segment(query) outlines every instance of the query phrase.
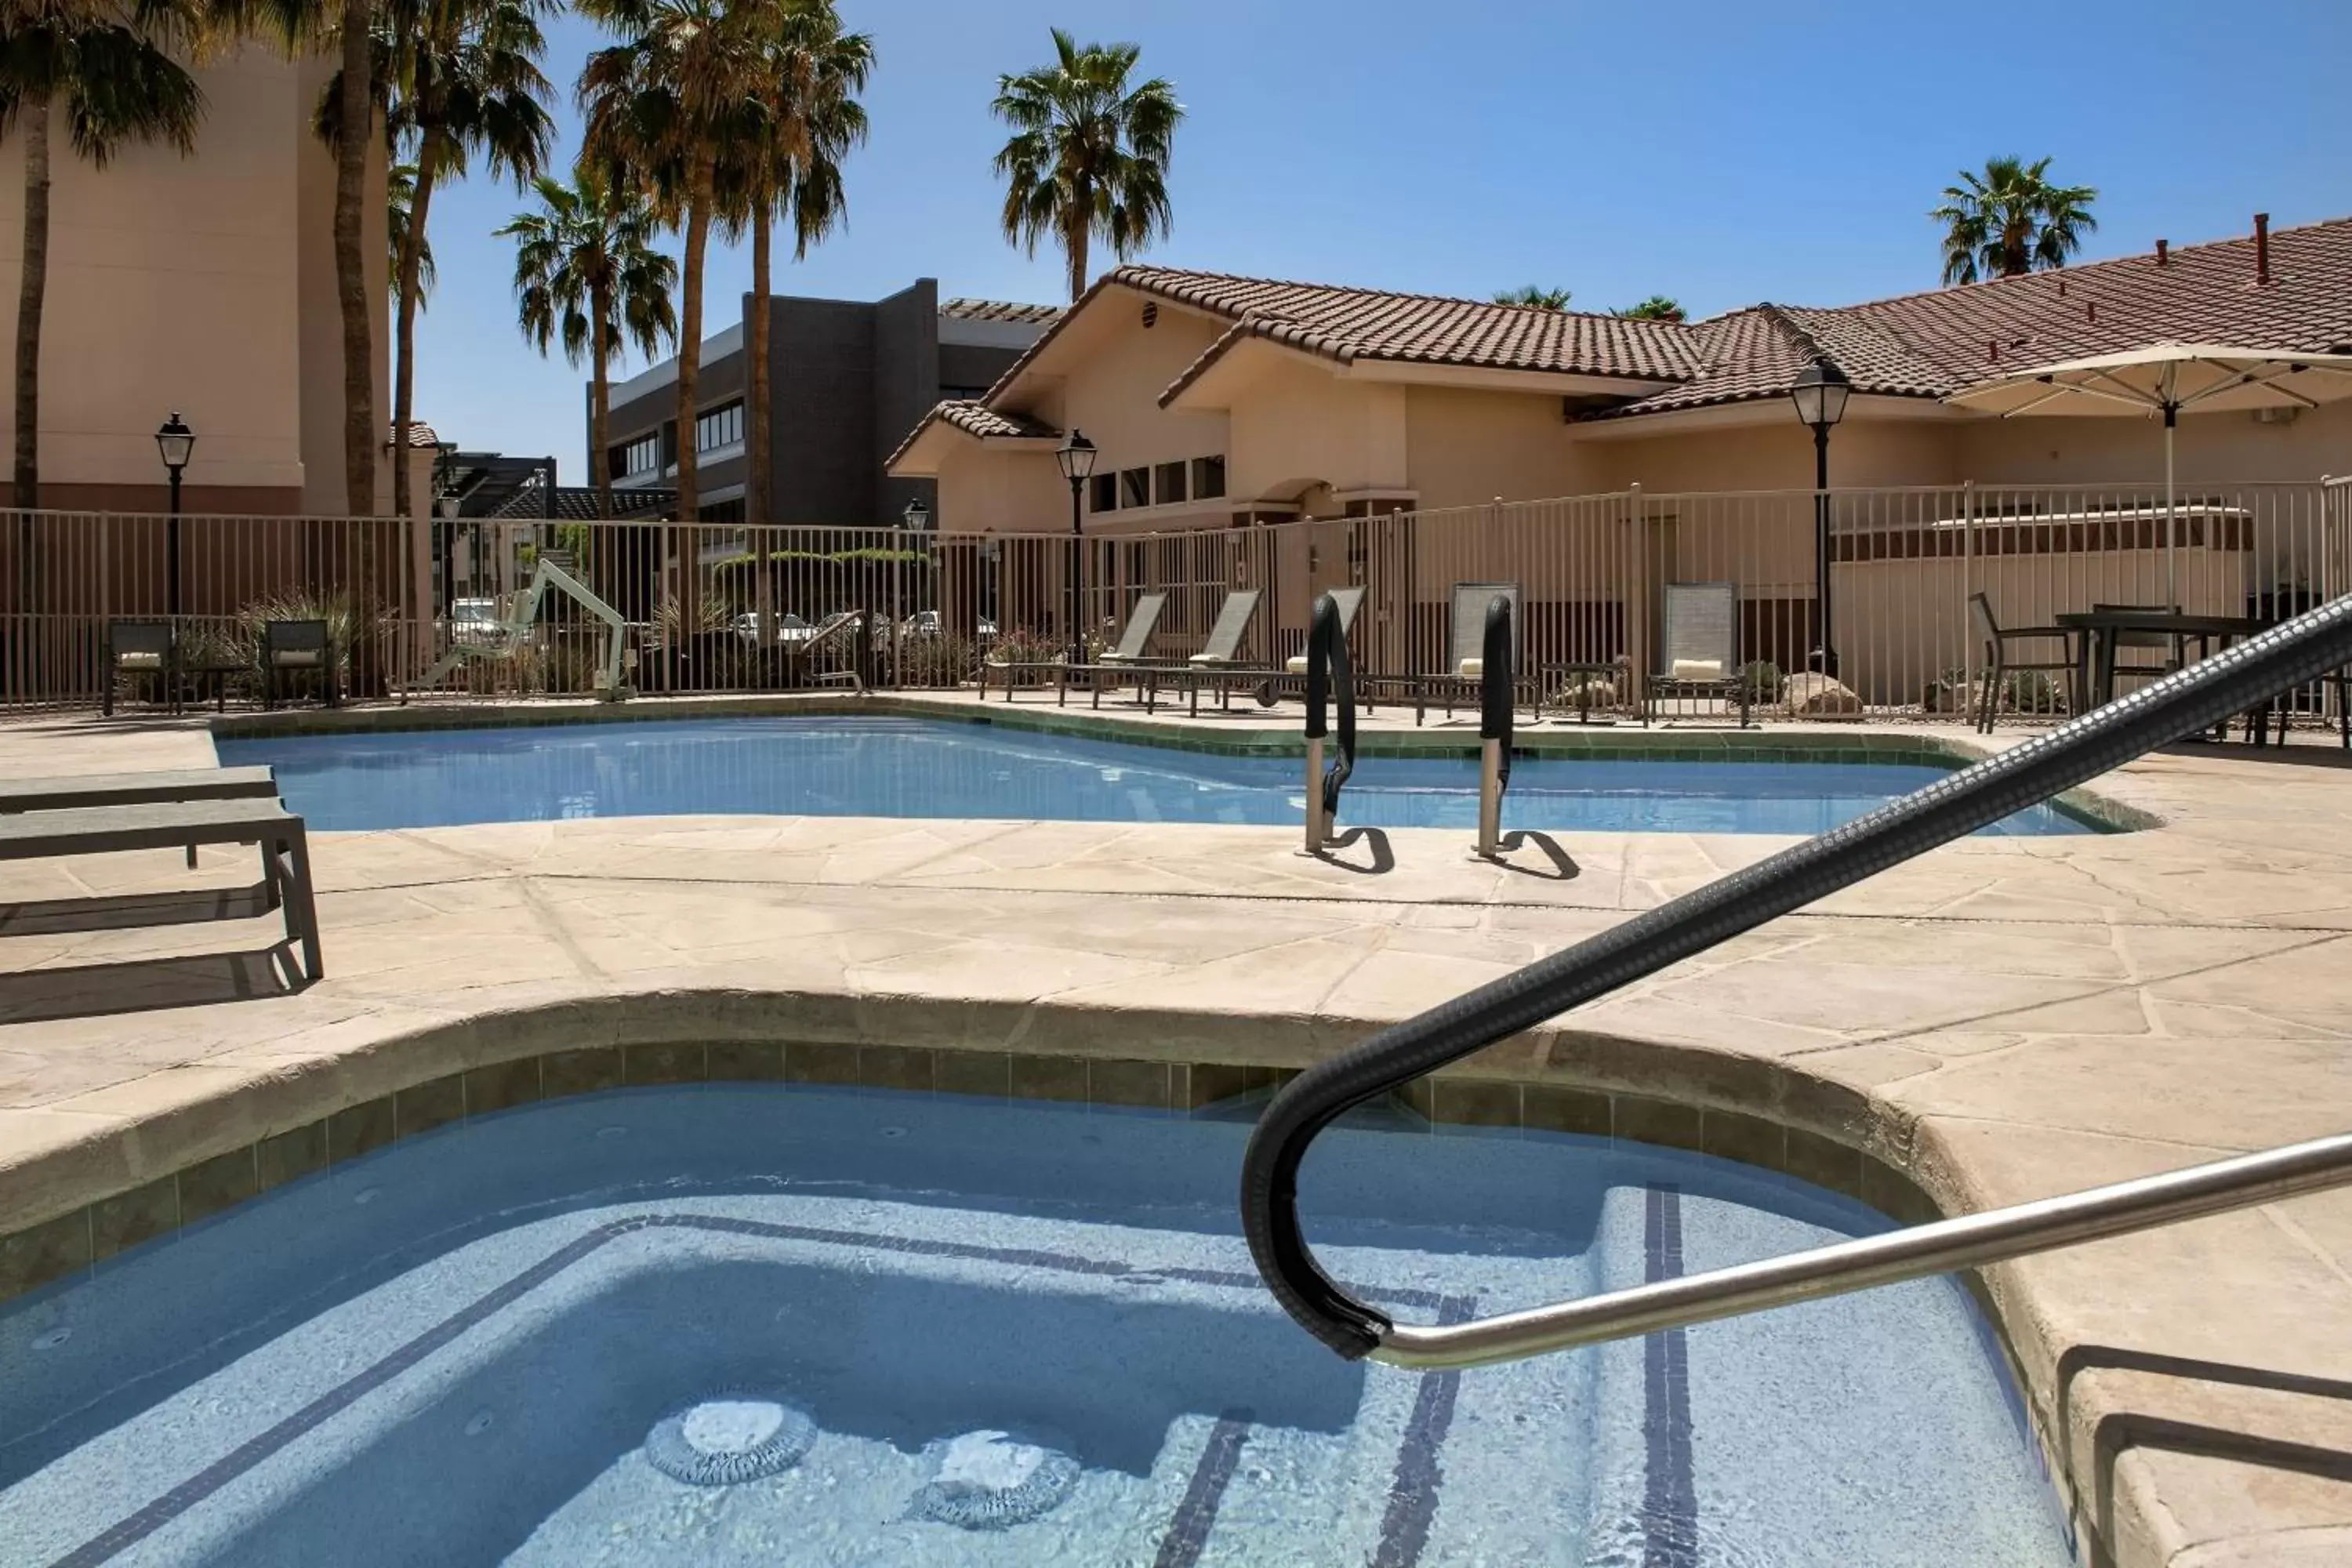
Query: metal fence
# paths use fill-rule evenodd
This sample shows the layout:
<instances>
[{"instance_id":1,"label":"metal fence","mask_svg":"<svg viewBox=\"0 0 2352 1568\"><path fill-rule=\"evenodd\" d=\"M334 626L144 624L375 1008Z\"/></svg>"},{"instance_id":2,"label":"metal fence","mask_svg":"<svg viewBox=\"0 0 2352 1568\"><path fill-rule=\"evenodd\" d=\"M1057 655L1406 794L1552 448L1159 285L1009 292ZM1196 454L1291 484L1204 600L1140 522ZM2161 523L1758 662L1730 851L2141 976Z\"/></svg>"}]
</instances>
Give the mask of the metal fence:
<instances>
[{"instance_id":1,"label":"metal fence","mask_svg":"<svg viewBox=\"0 0 2352 1568\"><path fill-rule=\"evenodd\" d=\"M527 629L514 614L541 555L559 562L625 620L628 681L646 693L784 689L848 668L877 686L952 686L972 678L982 658L1046 660L1079 634L1099 647L1147 591L1168 595L1152 652L1175 658L1199 650L1229 590L1263 591L1244 659L1275 665L1303 648L1315 596L1337 585L1367 590L1353 636L1358 666L1373 674L1430 674L1446 668L1455 585L1493 583L1518 587L1521 669L1549 688L1579 681L1630 703L1667 659L1666 586L1728 583L1738 609L1722 658L1755 670L1759 695L1802 668L1823 636L1814 575L1817 508L1830 521L1832 626L1840 676L1870 714L1957 713L1975 692L1983 659L1969 602L1978 594L2002 626L2048 626L2063 611L2126 604L2273 619L2352 589L2352 481L2199 486L2168 505L2154 487L1942 487L1675 494L1642 491L1178 532L939 535L894 530L649 522L447 521L73 513L0 512L0 704L95 705L107 625L177 614L189 664L215 667L213 695L243 697L258 622L274 616L329 618L361 692L408 694L453 647L479 648L440 684L462 695L584 693L604 655L606 625L581 604L551 596ZM2010 706L2038 717L2059 697L2005 692Z\"/></svg>"}]
</instances>

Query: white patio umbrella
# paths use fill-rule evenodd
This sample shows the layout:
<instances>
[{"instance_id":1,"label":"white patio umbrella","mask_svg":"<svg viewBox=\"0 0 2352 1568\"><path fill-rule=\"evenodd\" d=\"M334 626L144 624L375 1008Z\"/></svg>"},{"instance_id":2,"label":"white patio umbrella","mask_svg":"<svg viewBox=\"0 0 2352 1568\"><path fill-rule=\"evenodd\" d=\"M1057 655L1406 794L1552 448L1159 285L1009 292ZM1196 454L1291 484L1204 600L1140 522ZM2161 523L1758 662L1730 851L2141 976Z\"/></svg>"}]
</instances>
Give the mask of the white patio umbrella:
<instances>
[{"instance_id":1,"label":"white patio umbrella","mask_svg":"<svg viewBox=\"0 0 2352 1568\"><path fill-rule=\"evenodd\" d=\"M2174 477L2174 428L2179 413L2245 411L2276 408L2305 409L2352 395L2352 355L2263 350L2163 341L2128 352L2029 367L1972 385L1944 399L1948 404L2009 417L2053 416L2162 416L2165 427L2165 475L2168 602L2177 600L2177 525Z\"/></svg>"}]
</instances>

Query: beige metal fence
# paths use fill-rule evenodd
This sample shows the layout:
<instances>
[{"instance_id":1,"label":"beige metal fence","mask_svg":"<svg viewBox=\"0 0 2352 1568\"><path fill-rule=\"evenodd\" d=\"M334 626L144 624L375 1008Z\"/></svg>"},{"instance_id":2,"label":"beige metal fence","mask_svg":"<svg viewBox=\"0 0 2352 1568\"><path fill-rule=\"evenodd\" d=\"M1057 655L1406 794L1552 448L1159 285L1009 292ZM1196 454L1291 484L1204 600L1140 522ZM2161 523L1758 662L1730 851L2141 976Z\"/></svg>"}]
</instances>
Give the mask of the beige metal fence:
<instances>
[{"instance_id":1,"label":"beige metal fence","mask_svg":"<svg viewBox=\"0 0 2352 1568\"><path fill-rule=\"evenodd\" d=\"M575 693L589 690L607 635L603 622L571 599L551 598L526 634L510 630L515 599L545 553L625 617L630 683L648 693L779 689L848 667L877 685L950 685L971 678L985 650L1046 658L1073 637L1072 577L1082 585L1075 626L1099 647L1143 592L1169 596L1153 652L1177 658L1199 649L1229 590L1262 590L1244 658L1273 665L1302 648L1314 597L1336 585L1367 589L1354 635L1359 667L1375 674L1429 674L1445 668L1455 585L1511 583L1520 590L1521 668L1549 689L1594 681L1630 702L1660 665L1667 584L1730 583L1739 608L1729 658L1754 666L1759 693L1804 667L1822 635L1814 584L1817 495L1811 491L1664 493L1637 489L1582 497L1178 533L936 535L889 530L705 524L191 517L179 521L178 610L194 662L249 666L254 626L268 615L328 614L360 689L405 693L455 645L488 646L497 657L467 660L446 684L460 693ZM2352 482L2207 486L2167 509L2157 487L1955 486L1830 491L1833 646L1841 677L1872 713L1958 712L1982 672L1969 603L1979 593L2002 626L2050 625L2061 612L2119 603L2270 619L2352 589ZM0 703L93 705L107 623L171 613L170 519L141 515L16 511L0 517ZM2014 706L2036 714L2064 697L2016 691Z\"/></svg>"}]
</instances>

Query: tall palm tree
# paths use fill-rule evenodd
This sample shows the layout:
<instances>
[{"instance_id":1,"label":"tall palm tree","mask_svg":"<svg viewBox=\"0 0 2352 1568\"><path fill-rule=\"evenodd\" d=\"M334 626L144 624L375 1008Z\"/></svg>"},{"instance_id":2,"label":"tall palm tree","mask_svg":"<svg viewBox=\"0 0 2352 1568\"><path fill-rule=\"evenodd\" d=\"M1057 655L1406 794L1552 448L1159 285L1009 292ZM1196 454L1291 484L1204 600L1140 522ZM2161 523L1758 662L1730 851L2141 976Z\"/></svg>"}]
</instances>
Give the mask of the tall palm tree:
<instances>
[{"instance_id":1,"label":"tall palm tree","mask_svg":"<svg viewBox=\"0 0 2352 1568\"><path fill-rule=\"evenodd\" d=\"M509 175L520 189L541 172L553 127L542 100L551 88L537 64L545 48L538 15L549 0L389 0L394 33L392 124L415 139L416 152L406 228L395 274L393 451L406 454L413 418L415 321L422 289L423 247L436 182L445 175L463 178L474 153L484 153L492 175ZM397 460L394 465L394 514L404 518L410 512L410 464Z\"/></svg>"},{"instance_id":2,"label":"tall palm tree","mask_svg":"<svg viewBox=\"0 0 2352 1568\"><path fill-rule=\"evenodd\" d=\"M1135 43L1078 46L1068 32L1055 27L1051 33L1057 58L1050 66L1001 78L992 112L1014 132L996 156L995 169L1009 179L1001 221L1006 237L1034 257L1039 238L1051 234L1065 252L1069 296L1076 300L1087 286L1089 240L1098 235L1122 261L1171 229L1172 216L1166 185L1173 133L1185 114L1172 84L1161 77L1130 84L1140 50Z\"/></svg>"},{"instance_id":3,"label":"tall palm tree","mask_svg":"<svg viewBox=\"0 0 2352 1568\"><path fill-rule=\"evenodd\" d=\"M1494 303L1559 310L1567 310L1571 298L1571 291L1564 288L1549 288L1529 284L1498 291L1493 297Z\"/></svg>"},{"instance_id":4,"label":"tall palm tree","mask_svg":"<svg viewBox=\"0 0 2352 1568\"><path fill-rule=\"evenodd\" d=\"M1686 319L1685 309L1673 298L1660 294L1651 296L1631 306L1611 312L1619 318L1681 322Z\"/></svg>"},{"instance_id":5,"label":"tall palm tree","mask_svg":"<svg viewBox=\"0 0 2352 1568\"><path fill-rule=\"evenodd\" d=\"M126 144L161 142L190 153L205 103L200 87L170 51L193 40L203 19L195 5L184 0L7 0L0 5L0 130L22 130L24 175L23 243L15 366L14 505L24 509L38 506L39 363L49 239L52 121L61 103L71 149L101 170Z\"/></svg>"},{"instance_id":6,"label":"tall palm tree","mask_svg":"<svg viewBox=\"0 0 2352 1568\"><path fill-rule=\"evenodd\" d=\"M1958 183L1944 189L1945 203L1928 216L1944 226L1943 281L1948 285L1972 283L1985 277L2017 277L2033 270L2063 268L2097 226L2090 209L2098 194L2092 186L2059 186L2048 181L2049 156L2029 164L2014 156L1990 158L1981 174L1962 170Z\"/></svg>"},{"instance_id":7,"label":"tall palm tree","mask_svg":"<svg viewBox=\"0 0 2352 1568\"><path fill-rule=\"evenodd\" d=\"M787 215L793 223L795 260L847 218L842 161L866 136L867 117L854 95L864 89L875 60L869 35L844 32L833 0L791 0L774 15L776 32L768 41L770 64L752 105L753 126L732 145L725 176L729 188L726 223L731 237L748 227L751 240L753 280L749 331L746 413L751 521L772 521L772 434L769 418L772 226Z\"/></svg>"},{"instance_id":8,"label":"tall palm tree","mask_svg":"<svg viewBox=\"0 0 2352 1568\"><path fill-rule=\"evenodd\" d=\"M411 207L414 196L416 164L413 162L395 162L387 172L387 275L390 291L396 303L401 289L402 260L411 232ZM437 279L437 270L429 240L419 229L416 233L418 268L417 309L423 310Z\"/></svg>"},{"instance_id":9,"label":"tall palm tree","mask_svg":"<svg viewBox=\"0 0 2352 1568\"><path fill-rule=\"evenodd\" d=\"M533 182L540 209L519 215L497 234L518 240L515 281L521 330L543 354L559 337L567 360L575 365L587 359L592 377L590 468L601 517L613 511L609 451L609 368L624 343L633 344L649 360L677 335L671 297L678 275L676 261L654 247L656 220L641 195L632 188L609 186L594 170L583 170L570 184L542 175Z\"/></svg>"},{"instance_id":10,"label":"tall palm tree","mask_svg":"<svg viewBox=\"0 0 2352 1568\"><path fill-rule=\"evenodd\" d=\"M578 9L621 37L623 42L591 53L582 70L577 92L585 121L582 160L614 185L639 181L664 225L682 231L684 251L677 358L677 515L689 523L699 515L698 477L695 438L706 252L711 223L719 212L719 157L751 119L777 0L581 0Z\"/></svg>"}]
</instances>

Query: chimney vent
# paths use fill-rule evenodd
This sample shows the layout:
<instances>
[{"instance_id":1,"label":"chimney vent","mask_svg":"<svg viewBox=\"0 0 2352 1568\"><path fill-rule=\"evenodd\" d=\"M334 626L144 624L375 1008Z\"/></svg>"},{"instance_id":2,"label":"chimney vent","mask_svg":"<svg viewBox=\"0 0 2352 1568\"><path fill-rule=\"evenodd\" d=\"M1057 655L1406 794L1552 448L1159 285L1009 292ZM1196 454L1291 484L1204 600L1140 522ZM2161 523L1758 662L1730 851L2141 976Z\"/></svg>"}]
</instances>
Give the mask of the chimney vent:
<instances>
[{"instance_id":1,"label":"chimney vent","mask_svg":"<svg viewBox=\"0 0 2352 1568\"><path fill-rule=\"evenodd\" d=\"M2095 300L2086 303L2086 321L2095 322L2097 319Z\"/></svg>"},{"instance_id":2,"label":"chimney vent","mask_svg":"<svg viewBox=\"0 0 2352 1568\"><path fill-rule=\"evenodd\" d=\"M2269 214L2259 213L2254 216L2256 280L2258 286L2269 284L2271 280L2269 251Z\"/></svg>"},{"instance_id":3,"label":"chimney vent","mask_svg":"<svg viewBox=\"0 0 2352 1568\"><path fill-rule=\"evenodd\" d=\"M2065 279L2062 277L2057 281L2057 290L2060 298L2065 298L2067 286Z\"/></svg>"},{"instance_id":4,"label":"chimney vent","mask_svg":"<svg viewBox=\"0 0 2352 1568\"><path fill-rule=\"evenodd\" d=\"M1989 340L1988 345L1989 358L1994 362L1998 362L2000 358L2000 345L1998 340Z\"/></svg>"},{"instance_id":5,"label":"chimney vent","mask_svg":"<svg viewBox=\"0 0 2352 1568\"><path fill-rule=\"evenodd\" d=\"M2168 239L2159 238L2155 242L2156 266L2162 268L2168 265Z\"/></svg>"}]
</instances>

